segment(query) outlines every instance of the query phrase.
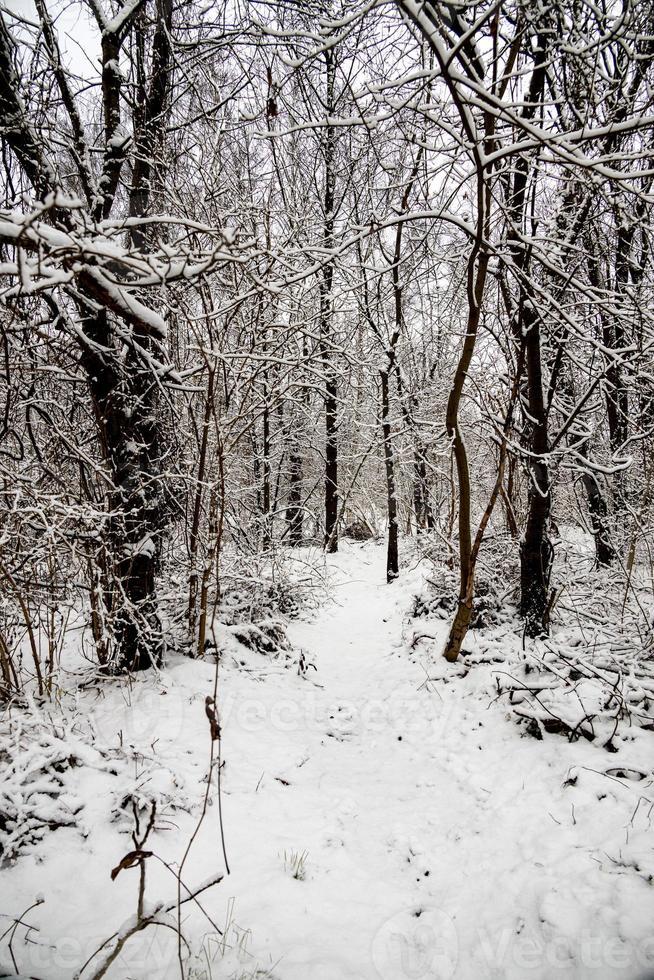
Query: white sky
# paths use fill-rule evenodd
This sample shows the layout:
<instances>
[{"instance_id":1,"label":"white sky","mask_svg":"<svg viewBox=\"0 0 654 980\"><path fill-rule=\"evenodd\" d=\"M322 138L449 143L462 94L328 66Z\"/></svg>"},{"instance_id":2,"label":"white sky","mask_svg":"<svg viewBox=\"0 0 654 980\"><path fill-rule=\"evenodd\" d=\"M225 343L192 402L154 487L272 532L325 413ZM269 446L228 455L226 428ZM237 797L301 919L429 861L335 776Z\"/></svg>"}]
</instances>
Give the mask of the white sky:
<instances>
[{"instance_id":1,"label":"white sky","mask_svg":"<svg viewBox=\"0 0 654 980\"><path fill-rule=\"evenodd\" d=\"M78 0L46 0L46 5L56 26L62 55L73 72L85 78L93 78L99 70L100 42L98 29L88 9ZM7 10L34 21L38 20L33 0L4 0L3 6Z\"/></svg>"}]
</instances>

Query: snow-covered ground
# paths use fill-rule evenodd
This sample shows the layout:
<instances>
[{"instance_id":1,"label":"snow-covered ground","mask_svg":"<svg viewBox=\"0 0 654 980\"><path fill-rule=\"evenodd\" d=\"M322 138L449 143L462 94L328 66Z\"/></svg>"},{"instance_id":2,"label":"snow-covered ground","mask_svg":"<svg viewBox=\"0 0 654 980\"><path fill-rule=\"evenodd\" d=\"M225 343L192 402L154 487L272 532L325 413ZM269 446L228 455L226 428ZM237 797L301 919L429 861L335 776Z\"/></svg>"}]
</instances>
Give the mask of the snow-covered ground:
<instances>
[{"instance_id":1,"label":"snow-covered ground","mask_svg":"<svg viewBox=\"0 0 654 980\"><path fill-rule=\"evenodd\" d=\"M349 544L329 560L332 598L316 615L289 624L289 636L309 664L303 677L291 656L287 662L252 653L238 665L231 654L223 658L218 685L222 727L222 808L230 875L182 908L182 930L193 951L186 976L291 980L411 980L498 978L644 978L654 966L654 863L649 813L654 804L652 732L638 731L616 739L614 754L591 742L547 733L541 741L528 736L493 689L502 664L484 663L468 670L442 662L439 653L447 623L429 623L434 639L410 649L407 615L424 573L418 566L389 587L385 582L383 546ZM68 811L71 825L49 832L1 871L0 912L16 918L39 897L43 899L16 929L12 947L20 971L47 980L72 978L96 949L136 913L139 871L128 867L111 880L110 873L133 846L133 799L146 823L151 799L157 802L155 829L149 837L145 903L174 902L177 886L174 871L200 818L211 745L204 701L213 691L214 665L177 659L161 674L96 684L48 709L43 726L27 726L17 711L5 723L12 739L25 738L22 788L18 773L7 790L20 796L31 759L35 772L50 752L62 786L55 812ZM130 939L106 975L111 978L179 978L177 938L172 929L151 927ZM191 890L224 868L215 788L181 876ZM11 964L6 935L0 950L0 963ZM92 977L103 955L99 955L81 975ZM628 777L628 769L646 775L637 781ZM46 786L43 805L55 806Z\"/></svg>"}]
</instances>

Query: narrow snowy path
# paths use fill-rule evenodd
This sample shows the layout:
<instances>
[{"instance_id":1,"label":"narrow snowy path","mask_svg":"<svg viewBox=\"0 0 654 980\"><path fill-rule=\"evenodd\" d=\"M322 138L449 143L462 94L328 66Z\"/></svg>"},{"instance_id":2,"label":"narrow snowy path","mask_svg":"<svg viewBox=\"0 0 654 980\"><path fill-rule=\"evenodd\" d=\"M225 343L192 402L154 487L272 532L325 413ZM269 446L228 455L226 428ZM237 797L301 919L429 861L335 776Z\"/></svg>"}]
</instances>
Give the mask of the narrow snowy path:
<instances>
[{"instance_id":1,"label":"narrow snowy path","mask_svg":"<svg viewBox=\"0 0 654 980\"><path fill-rule=\"evenodd\" d=\"M425 936L435 924L430 908L431 882L439 878L430 843L443 835L442 812L432 806L437 795L452 808L451 825L456 826L456 812L475 797L462 786L453 768L433 767L447 719L443 700L419 689L425 676L400 653L400 637L409 594L399 583L391 588L385 584L382 548L347 551L332 561L334 600L314 622L292 625L292 641L303 647L318 670L289 697L261 712L271 721L265 751L273 784L269 826L288 826L287 852L306 853L306 879L283 882L284 903L278 914L256 916L257 921L271 920L270 944L285 950L278 974L286 980L391 977L402 980L401 963L406 962L406 976L421 976L422 954L410 949L417 931ZM430 798L430 805L422 805L421 797Z\"/></svg>"}]
</instances>

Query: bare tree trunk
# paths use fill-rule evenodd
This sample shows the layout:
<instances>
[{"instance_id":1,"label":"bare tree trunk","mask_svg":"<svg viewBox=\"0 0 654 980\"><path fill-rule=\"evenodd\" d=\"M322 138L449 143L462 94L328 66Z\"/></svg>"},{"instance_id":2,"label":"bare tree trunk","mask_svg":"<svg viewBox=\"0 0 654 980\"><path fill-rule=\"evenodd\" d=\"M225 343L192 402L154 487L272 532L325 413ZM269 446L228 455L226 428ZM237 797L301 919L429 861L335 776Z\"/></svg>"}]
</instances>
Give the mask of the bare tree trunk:
<instances>
[{"instance_id":1,"label":"bare tree trunk","mask_svg":"<svg viewBox=\"0 0 654 980\"><path fill-rule=\"evenodd\" d=\"M166 449L161 417L160 388L145 358L151 354L165 364L168 356L161 343L150 336L142 336L134 331L134 344L127 349L124 368L117 389L94 393L105 429L105 436L116 489L112 506L111 531L116 559L114 571L119 604L116 612L114 640L118 669L139 670L160 662L163 650L163 638L157 609L156 582L167 519L160 465ZM135 154L129 200L130 216L144 218L149 212L162 177L165 118L172 87L172 53L170 40L172 24L172 0L156 0L156 27L153 34L149 84L146 88L144 54L146 28L140 15L135 24L138 84L138 102L134 110ZM132 241L137 250L148 251L151 236L134 227L131 232ZM108 142L115 131L113 122L107 126ZM91 391L96 382L91 377Z\"/></svg>"},{"instance_id":2,"label":"bare tree trunk","mask_svg":"<svg viewBox=\"0 0 654 980\"><path fill-rule=\"evenodd\" d=\"M522 336L525 336L528 412L531 427L530 452L528 463L529 480L527 521L520 550L521 566L521 593L520 612L525 621L525 631L528 636L533 637L548 633L547 615L549 600L549 587L553 550L549 537L549 524L551 509L551 494L548 461L548 418L543 392L540 334L538 317L530 300L526 299L519 322Z\"/></svg>"},{"instance_id":3,"label":"bare tree trunk","mask_svg":"<svg viewBox=\"0 0 654 980\"><path fill-rule=\"evenodd\" d=\"M392 582L399 574L398 538L398 518L395 473L395 463L390 418L389 389L389 377L387 371L381 371L382 431L383 435L387 493L388 525L387 563L386 570L388 583Z\"/></svg>"},{"instance_id":4,"label":"bare tree trunk","mask_svg":"<svg viewBox=\"0 0 654 980\"><path fill-rule=\"evenodd\" d=\"M157 610L155 583L161 554L162 538L166 525L166 508L161 481L160 424L157 383L148 367L139 363L135 354L129 350L124 363L119 363L118 358L98 357L89 349L82 354L104 453L111 473L113 488L109 500L108 545L110 565L107 570L105 601L114 624L112 668L122 670L142 670L161 660L162 636ZM85 320L84 329L89 338L103 337L110 344L112 331L107 321L109 315L104 312Z\"/></svg>"},{"instance_id":5,"label":"bare tree trunk","mask_svg":"<svg viewBox=\"0 0 654 980\"><path fill-rule=\"evenodd\" d=\"M271 466L270 462L271 452L270 417L269 407L267 402L268 396L267 378L265 384L265 392L266 404L264 405L262 423L263 428L262 441L262 517L263 521L262 542L264 550L270 547L272 538L271 533Z\"/></svg>"},{"instance_id":6,"label":"bare tree trunk","mask_svg":"<svg viewBox=\"0 0 654 980\"><path fill-rule=\"evenodd\" d=\"M530 433L528 463L529 482L527 522L520 549L521 569L521 593L520 610L525 622L526 634L532 638L548 632L547 616L549 597L549 584L553 553L549 535L551 495L548 461L549 440L548 431L548 411L543 388L540 323L535 294L529 283L529 255L522 240L521 231L528 221L530 204L526 193L529 168L528 158L522 156L517 160L508 210L512 224L509 234L509 240L518 277L519 299L517 313L513 326L517 344L524 345L526 372L526 414ZM535 37L534 64L522 118L531 121L543 98L546 75L547 36L544 30Z\"/></svg>"},{"instance_id":7,"label":"bare tree trunk","mask_svg":"<svg viewBox=\"0 0 654 980\"><path fill-rule=\"evenodd\" d=\"M289 454L289 486L288 505L286 511L286 521L289 544L293 547L301 546L303 542L303 530L305 509L303 503L303 476L304 470L303 447L303 441L305 422L305 415L308 411L310 402L309 388L304 387L298 417L294 418L293 412L290 416L290 438L291 446ZM303 341L303 355L305 359L309 356L306 336Z\"/></svg>"},{"instance_id":8,"label":"bare tree trunk","mask_svg":"<svg viewBox=\"0 0 654 980\"><path fill-rule=\"evenodd\" d=\"M325 542L326 550L330 553L338 552L338 416L337 385L335 377L331 377L328 381L326 387L325 414L326 441L325 464Z\"/></svg>"},{"instance_id":9,"label":"bare tree trunk","mask_svg":"<svg viewBox=\"0 0 654 980\"><path fill-rule=\"evenodd\" d=\"M463 392L475 349L488 270L489 254L485 244L488 238L491 203L491 169L483 158L494 149L494 116L490 113L484 113L483 130L478 131L458 83L451 71L452 62L451 53L452 38L448 35L436 6L399 4L417 25L430 45L456 109L475 169L474 193L476 212L475 229L468 258L466 276L467 317L465 335L448 399L446 414L446 431L451 442L456 467L458 487L458 518L460 573L459 604L444 650L444 657L452 662L457 659L471 618L474 587L474 564L471 531L471 492L468 456L459 417ZM459 60L467 77L477 82L483 74L473 41L469 40L463 47L457 44ZM446 49L434 40L439 34L442 41L446 38Z\"/></svg>"},{"instance_id":10,"label":"bare tree trunk","mask_svg":"<svg viewBox=\"0 0 654 980\"><path fill-rule=\"evenodd\" d=\"M614 456L618 456L628 436L629 399L624 379L624 370L621 360L621 352L627 342L623 322L624 310L618 305L624 298L629 282L629 256L633 233L631 229L619 227L617 231L617 241L615 251L614 282L614 291L617 308L614 315L603 316L602 332L604 345L610 351L615 351L607 366L605 395L610 447ZM624 516L625 503L624 471L618 470L613 481L613 489L616 511ZM596 259L588 263L592 282L600 285L600 277Z\"/></svg>"},{"instance_id":11,"label":"bare tree trunk","mask_svg":"<svg viewBox=\"0 0 654 980\"><path fill-rule=\"evenodd\" d=\"M507 527L510 535L513 540L517 540L519 533L513 502L514 479L516 462L515 458L512 454L508 459L508 468L506 486L502 485L501 490L501 494L504 505Z\"/></svg>"},{"instance_id":12,"label":"bare tree trunk","mask_svg":"<svg viewBox=\"0 0 654 980\"><path fill-rule=\"evenodd\" d=\"M582 475L582 480L586 494L590 519L594 538L597 564L601 566L610 566L616 558L616 553L611 541L607 524L608 510L605 498L601 491L596 475L589 470L585 470Z\"/></svg>"},{"instance_id":13,"label":"bare tree trunk","mask_svg":"<svg viewBox=\"0 0 654 980\"><path fill-rule=\"evenodd\" d=\"M611 399L613 410L611 414L613 419L610 434L613 451L618 453L628 437L629 407L628 391L624 379L624 371L619 354L628 342L625 332L623 319L624 311L618 309L618 315L613 318L612 342L617 354L609 369L611 373L611 389L607 395ZM624 299L629 283L629 261L633 236L633 229L620 226L617 232L617 240L615 260L615 292L618 298ZM617 491L622 496L620 486Z\"/></svg>"},{"instance_id":14,"label":"bare tree trunk","mask_svg":"<svg viewBox=\"0 0 654 980\"><path fill-rule=\"evenodd\" d=\"M328 121L324 133L324 213L323 244L327 258L323 270L320 292L320 326L322 354L326 376L325 385L325 547L328 553L338 552L338 392L337 375L333 361L334 355L330 347L333 330L333 300L334 262L330 254L334 247L335 171L336 135L334 126ZM326 72L326 92L325 107L328 120L332 119L334 110L336 61L334 50L327 48L324 53Z\"/></svg>"},{"instance_id":15,"label":"bare tree trunk","mask_svg":"<svg viewBox=\"0 0 654 980\"><path fill-rule=\"evenodd\" d=\"M417 529L434 530L434 518L429 496L429 484L427 476L427 467L425 449L416 434L414 448L413 471L413 503Z\"/></svg>"},{"instance_id":16,"label":"bare tree trunk","mask_svg":"<svg viewBox=\"0 0 654 980\"><path fill-rule=\"evenodd\" d=\"M208 369L208 377L201 431L196 485L191 526L189 534L189 582L188 623L189 650L192 652L195 648L198 608L199 581L198 560L199 535L205 477L207 465L208 441L210 424L213 407L215 376L215 364L209 364Z\"/></svg>"},{"instance_id":17,"label":"bare tree trunk","mask_svg":"<svg viewBox=\"0 0 654 980\"><path fill-rule=\"evenodd\" d=\"M302 456L295 447L289 455L289 487L288 504L286 510L286 521L289 544L294 547L301 546L303 539L303 521L302 492Z\"/></svg>"}]
</instances>

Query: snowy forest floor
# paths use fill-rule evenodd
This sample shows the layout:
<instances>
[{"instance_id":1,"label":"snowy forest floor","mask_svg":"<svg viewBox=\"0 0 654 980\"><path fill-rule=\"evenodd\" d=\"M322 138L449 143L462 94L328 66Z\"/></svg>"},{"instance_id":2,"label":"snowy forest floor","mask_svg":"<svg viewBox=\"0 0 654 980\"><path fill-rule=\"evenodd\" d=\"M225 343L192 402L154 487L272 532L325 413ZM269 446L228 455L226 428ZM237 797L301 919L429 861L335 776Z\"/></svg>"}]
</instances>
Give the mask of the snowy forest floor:
<instances>
[{"instance_id":1,"label":"snowy forest floor","mask_svg":"<svg viewBox=\"0 0 654 980\"><path fill-rule=\"evenodd\" d=\"M464 662L448 666L439 657L448 621L430 621L424 636L409 616L413 597L423 589L424 564L418 563L389 587L384 580L384 547L349 544L328 560L331 600L287 627L293 648L304 651L306 674L297 671L297 658L267 658L256 652L222 658L218 691L222 728L222 806L230 874L198 898L207 916L191 902L182 908L182 929L192 951L185 975L197 978L276 978L280 980L414 980L493 978L644 978L654 966L654 864L650 818L654 802L652 732L626 726L608 751L595 741L545 732L533 738L509 708L498 679L512 673L502 649L521 649L514 630L470 633ZM186 849L201 812L210 748L204 697L213 693L214 665L178 657L165 670L131 680L99 681L60 696L57 706L9 712L3 733L22 753L5 790L24 802L36 792L62 828L40 833L2 871L0 907L6 927L38 898L44 900L16 927L12 948L20 972L47 980L71 979L95 950L136 913L139 871L128 867L111 880L110 872L132 848L133 800L145 824L152 800L157 802L155 827L148 841L145 904L176 897L175 867ZM151 927L131 938L106 975L111 978L179 978L175 931ZM224 868L215 790L184 867L182 878L190 889ZM8 934L0 947L0 962L9 966ZM103 954L81 974L91 978ZM59 787L36 785L31 773ZM474 657L481 649L500 655Z\"/></svg>"}]
</instances>

